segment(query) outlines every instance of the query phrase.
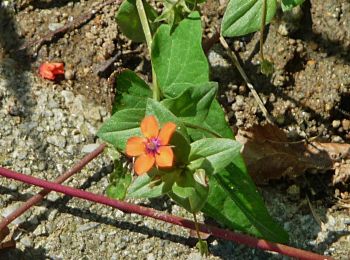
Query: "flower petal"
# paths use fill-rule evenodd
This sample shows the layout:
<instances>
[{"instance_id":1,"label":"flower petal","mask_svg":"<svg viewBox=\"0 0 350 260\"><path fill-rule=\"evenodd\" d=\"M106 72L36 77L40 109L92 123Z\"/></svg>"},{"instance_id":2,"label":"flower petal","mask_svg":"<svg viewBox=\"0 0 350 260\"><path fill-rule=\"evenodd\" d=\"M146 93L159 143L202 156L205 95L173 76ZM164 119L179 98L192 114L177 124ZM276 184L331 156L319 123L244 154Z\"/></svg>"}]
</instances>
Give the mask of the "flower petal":
<instances>
[{"instance_id":1,"label":"flower petal","mask_svg":"<svg viewBox=\"0 0 350 260\"><path fill-rule=\"evenodd\" d=\"M149 154L143 154L138 157L137 158L134 164L134 168L135 172L139 175L141 175L147 172L151 169L155 162L155 159L153 155Z\"/></svg>"},{"instance_id":2,"label":"flower petal","mask_svg":"<svg viewBox=\"0 0 350 260\"><path fill-rule=\"evenodd\" d=\"M146 152L145 139L140 137L132 137L127 140L126 149L126 154L129 156L138 156L145 153Z\"/></svg>"},{"instance_id":3,"label":"flower petal","mask_svg":"<svg viewBox=\"0 0 350 260\"><path fill-rule=\"evenodd\" d=\"M54 80L56 75L63 74L64 74L64 64L62 63L52 63L46 62L42 64L41 64L39 68L39 73L41 76L42 77L47 79Z\"/></svg>"},{"instance_id":4,"label":"flower petal","mask_svg":"<svg viewBox=\"0 0 350 260\"><path fill-rule=\"evenodd\" d=\"M64 73L64 67L60 66L56 67L55 67L52 72L56 75L63 75Z\"/></svg>"},{"instance_id":5,"label":"flower petal","mask_svg":"<svg viewBox=\"0 0 350 260\"><path fill-rule=\"evenodd\" d=\"M39 66L39 73L41 77L52 80L54 79L54 75L51 71L50 67L48 63L44 63Z\"/></svg>"},{"instance_id":6,"label":"flower petal","mask_svg":"<svg viewBox=\"0 0 350 260\"><path fill-rule=\"evenodd\" d=\"M172 150L171 147L167 146L161 146L158 151L158 154L155 155L156 165L159 167L170 167L173 165L174 155Z\"/></svg>"},{"instance_id":7,"label":"flower petal","mask_svg":"<svg viewBox=\"0 0 350 260\"><path fill-rule=\"evenodd\" d=\"M173 122L168 122L162 127L159 133L158 137L161 143L161 145L168 145L169 142L172 136L176 130L176 124L172 123Z\"/></svg>"},{"instance_id":8,"label":"flower petal","mask_svg":"<svg viewBox=\"0 0 350 260\"><path fill-rule=\"evenodd\" d=\"M152 115L144 118L141 123L141 131L143 135L147 138L154 138L158 136L159 130L159 126L156 118L154 118L156 117Z\"/></svg>"}]
</instances>

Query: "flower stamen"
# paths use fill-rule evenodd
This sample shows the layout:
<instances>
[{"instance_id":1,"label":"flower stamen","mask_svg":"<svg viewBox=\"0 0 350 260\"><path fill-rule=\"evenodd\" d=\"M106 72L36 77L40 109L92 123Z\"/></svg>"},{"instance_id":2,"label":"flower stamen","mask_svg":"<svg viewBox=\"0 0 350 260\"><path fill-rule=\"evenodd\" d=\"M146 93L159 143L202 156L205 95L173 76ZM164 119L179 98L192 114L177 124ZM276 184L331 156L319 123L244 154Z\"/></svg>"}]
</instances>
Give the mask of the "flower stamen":
<instances>
[{"instance_id":1,"label":"flower stamen","mask_svg":"<svg viewBox=\"0 0 350 260\"><path fill-rule=\"evenodd\" d=\"M146 146L147 153L149 153L153 155L157 154L158 153L159 153L160 141L158 138L151 138L147 141Z\"/></svg>"}]
</instances>

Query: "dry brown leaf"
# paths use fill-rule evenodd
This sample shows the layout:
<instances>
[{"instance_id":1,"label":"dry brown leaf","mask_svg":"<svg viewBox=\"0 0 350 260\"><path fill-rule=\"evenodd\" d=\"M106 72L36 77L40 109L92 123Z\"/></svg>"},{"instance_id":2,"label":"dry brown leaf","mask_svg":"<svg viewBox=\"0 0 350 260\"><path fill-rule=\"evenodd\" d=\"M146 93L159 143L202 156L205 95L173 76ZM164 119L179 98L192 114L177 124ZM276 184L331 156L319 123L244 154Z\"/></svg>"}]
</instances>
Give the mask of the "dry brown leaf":
<instances>
[{"instance_id":1,"label":"dry brown leaf","mask_svg":"<svg viewBox=\"0 0 350 260\"><path fill-rule=\"evenodd\" d=\"M264 126L255 126L246 130L239 130L236 139L243 145L242 154L246 163L249 172L256 183L261 184L266 182L271 179L277 179L283 176L295 177L302 174L308 170L314 170L322 172L332 169L341 169L337 165L344 160L350 158L350 144L311 142L289 142L286 135L282 130L275 126L271 125ZM341 173L343 177L335 176L333 183L349 179L350 174L349 170L350 166L346 168L342 168Z\"/></svg>"}]
</instances>

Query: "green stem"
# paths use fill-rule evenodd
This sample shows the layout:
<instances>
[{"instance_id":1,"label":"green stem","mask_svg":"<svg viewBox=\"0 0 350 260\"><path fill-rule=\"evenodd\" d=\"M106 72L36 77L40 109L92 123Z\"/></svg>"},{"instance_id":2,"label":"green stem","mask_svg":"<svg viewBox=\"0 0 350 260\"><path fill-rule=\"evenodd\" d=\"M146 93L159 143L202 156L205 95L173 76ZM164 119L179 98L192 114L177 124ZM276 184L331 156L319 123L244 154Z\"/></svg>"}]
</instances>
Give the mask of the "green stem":
<instances>
[{"instance_id":1,"label":"green stem","mask_svg":"<svg viewBox=\"0 0 350 260\"><path fill-rule=\"evenodd\" d=\"M193 129L197 129L202 130L209 133L214 136L218 138L222 138L222 136L211 130L207 128L197 125L185 122L184 124L185 126Z\"/></svg>"},{"instance_id":2,"label":"green stem","mask_svg":"<svg viewBox=\"0 0 350 260\"><path fill-rule=\"evenodd\" d=\"M200 236L199 229L199 227L197 219L196 213L193 213L195 228L197 235L198 238L201 243L202 241L202 240Z\"/></svg>"},{"instance_id":3,"label":"green stem","mask_svg":"<svg viewBox=\"0 0 350 260\"><path fill-rule=\"evenodd\" d=\"M263 0L262 7L262 18L261 22L260 37L260 56L261 62L264 61L263 47L264 35L264 31L266 20L266 13L267 11L266 0Z\"/></svg>"},{"instance_id":4,"label":"green stem","mask_svg":"<svg viewBox=\"0 0 350 260\"><path fill-rule=\"evenodd\" d=\"M149 26L147 17L142 0L136 0L136 5L141 23L145 37L150 57L153 57L151 56L152 36L151 31ZM152 65L152 73L153 97L156 101L160 100L160 92L159 87L157 81L156 74ZM152 60L151 58L151 62L152 64Z\"/></svg>"}]
</instances>

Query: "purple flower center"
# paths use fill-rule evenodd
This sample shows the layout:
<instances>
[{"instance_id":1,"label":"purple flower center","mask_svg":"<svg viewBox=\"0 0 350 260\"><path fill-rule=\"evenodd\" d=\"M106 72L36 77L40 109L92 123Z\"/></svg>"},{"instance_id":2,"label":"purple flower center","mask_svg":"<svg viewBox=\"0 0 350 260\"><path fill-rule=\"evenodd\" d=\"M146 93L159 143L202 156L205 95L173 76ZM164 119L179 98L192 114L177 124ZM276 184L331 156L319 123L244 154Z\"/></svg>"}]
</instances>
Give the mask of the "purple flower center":
<instances>
[{"instance_id":1,"label":"purple flower center","mask_svg":"<svg viewBox=\"0 0 350 260\"><path fill-rule=\"evenodd\" d=\"M157 138L150 138L146 144L146 149L147 153L150 153L154 155L159 152L158 151L158 150L161 144L160 145L160 140Z\"/></svg>"}]
</instances>

